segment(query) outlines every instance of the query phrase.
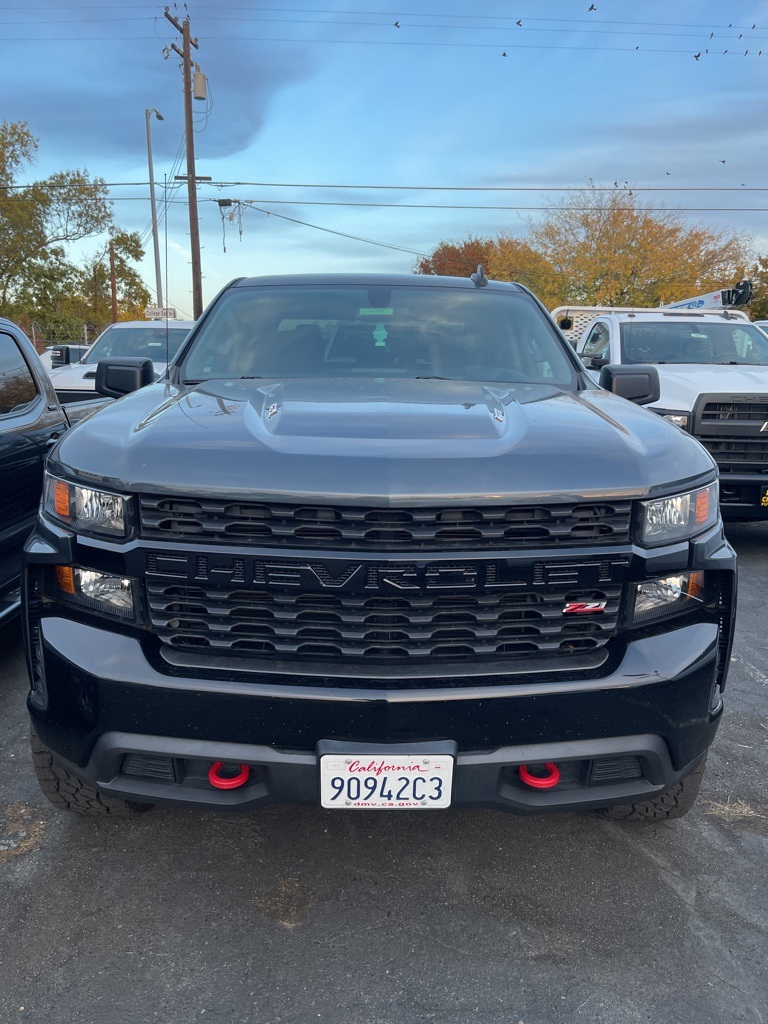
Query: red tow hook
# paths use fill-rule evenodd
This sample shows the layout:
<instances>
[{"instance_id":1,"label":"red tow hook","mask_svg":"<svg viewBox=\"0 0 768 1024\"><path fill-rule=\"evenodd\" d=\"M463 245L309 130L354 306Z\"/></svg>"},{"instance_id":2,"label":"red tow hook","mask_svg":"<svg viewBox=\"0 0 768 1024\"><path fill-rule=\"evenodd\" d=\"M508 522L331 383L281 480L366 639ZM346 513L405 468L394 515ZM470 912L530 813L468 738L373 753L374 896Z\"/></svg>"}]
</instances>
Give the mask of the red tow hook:
<instances>
[{"instance_id":1,"label":"red tow hook","mask_svg":"<svg viewBox=\"0 0 768 1024\"><path fill-rule=\"evenodd\" d=\"M555 787L558 783L560 779L560 772L556 764L551 762L547 762L542 766L548 773L545 775L536 775L532 774L527 765L519 765L518 770L519 776L524 783L532 788L547 789Z\"/></svg>"},{"instance_id":2,"label":"red tow hook","mask_svg":"<svg viewBox=\"0 0 768 1024\"><path fill-rule=\"evenodd\" d=\"M245 764L241 764L239 773L233 776L229 775L222 775L223 762L217 761L212 764L208 773L208 779L211 785L215 788L225 790L238 788L246 783L250 775L250 767Z\"/></svg>"}]
</instances>

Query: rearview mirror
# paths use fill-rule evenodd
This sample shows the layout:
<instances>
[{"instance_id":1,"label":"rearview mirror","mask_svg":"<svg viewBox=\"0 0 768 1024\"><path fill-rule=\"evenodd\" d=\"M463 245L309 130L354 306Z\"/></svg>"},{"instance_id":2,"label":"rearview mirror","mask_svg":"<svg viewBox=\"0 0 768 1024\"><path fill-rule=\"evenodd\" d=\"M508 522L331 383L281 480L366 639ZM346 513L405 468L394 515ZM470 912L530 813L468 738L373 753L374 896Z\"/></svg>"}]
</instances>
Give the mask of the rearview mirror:
<instances>
[{"instance_id":1,"label":"rearview mirror","mask_svg":"<svg viewBox=\"0 0 768 1024\"><path fill-rule=\"evenodd\" d=\"M646 364L628 365L609 364L602 367L599 380L600 386L625 399L640 405L645 405L658 401L660 396L660 385L658 372L655 366Z\"/></svg>"},{"instance_id":2,"label":"rearview mirror","mask_svg":"<svg viewBox=\"0 0 768 1024\"><path fill-rule=\"evenodd\" d=\"M154 382L155 378L155 372L152 360L144 357L112 357L98 362L96 371L95 388L98 393L113 398L119 398Z\"/></svg>"}]
</instances>

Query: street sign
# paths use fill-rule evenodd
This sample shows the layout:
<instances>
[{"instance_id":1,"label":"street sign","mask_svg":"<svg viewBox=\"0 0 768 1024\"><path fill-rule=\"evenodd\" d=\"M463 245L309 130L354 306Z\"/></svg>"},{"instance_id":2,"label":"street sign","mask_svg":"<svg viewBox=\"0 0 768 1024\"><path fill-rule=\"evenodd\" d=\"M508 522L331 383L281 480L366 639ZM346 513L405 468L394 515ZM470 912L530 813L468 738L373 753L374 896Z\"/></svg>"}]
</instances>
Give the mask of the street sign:
<instances>
[{"instance_id":1,"label":"street sign","mask_svg":"<svg viewBox=\"0 0 768 1024\"><path fill-rule=\"evenodd\" d=\"M167 308L155 307L147 307L145 310L145 316L150 319L176 319L176 309L171 307Z\"/></svg>"}]
</instances>

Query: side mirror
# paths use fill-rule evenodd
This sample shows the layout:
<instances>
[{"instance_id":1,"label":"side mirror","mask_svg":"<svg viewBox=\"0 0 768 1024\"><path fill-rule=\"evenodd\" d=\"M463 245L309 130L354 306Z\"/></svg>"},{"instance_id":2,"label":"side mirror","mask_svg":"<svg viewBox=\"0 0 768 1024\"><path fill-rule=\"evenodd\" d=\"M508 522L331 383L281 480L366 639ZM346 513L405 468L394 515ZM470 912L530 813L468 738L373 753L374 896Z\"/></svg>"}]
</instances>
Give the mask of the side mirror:
<instances>
[{"instance_id":1,"label":"side mirror","mask_svg":"<svg viewBox=\"0 0 768 1024\"><path fill-rule=\"evenodd\" d=\"M70 364L71 360L71 352L68 346L64 345L59 346L53 346L51 350L51 364L52 368L55 368Z\"/></svg>"},{"instance_id":2,"label":"side mirror","mask_svg":"<svg viewBox=\"0 0 768 1024\"><path fill-rule=\"evenodd\" d=\"M599 380L600 386L625 399L640 405L645 405L658 401L660 396L660 385L658 372L655 366L643 364L629 365L610 364L602 367Z\"/></svg>"},{"instance_id":3,"label":"side mirror","mask_svg":"<svg viewBox=\"0 0 768 1024\"><path fill-rule=\"evenodd\" d=\"M144 357L112 357L98 362L96 371L95 386L97 392L108 397L119 398L154 382L155 378L155 372L152 360Z\"/></svg>"}]
</instances>

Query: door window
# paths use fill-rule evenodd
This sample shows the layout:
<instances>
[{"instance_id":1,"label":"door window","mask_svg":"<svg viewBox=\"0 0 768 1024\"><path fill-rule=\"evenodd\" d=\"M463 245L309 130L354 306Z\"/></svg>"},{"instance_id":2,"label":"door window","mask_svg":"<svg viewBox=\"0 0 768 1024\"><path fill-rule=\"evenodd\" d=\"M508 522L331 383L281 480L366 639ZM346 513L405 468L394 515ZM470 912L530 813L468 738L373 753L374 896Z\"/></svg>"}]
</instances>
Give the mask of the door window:
<instances>
[{"instance_id":1,"label":"door window","mask_svg":"<svg viewBox=\"0 0 768 1024\"><path fill-rule=\"evenodd\" d=\"M38 391L30 369L16 341L8 334L0 333L0 416L9 415L20 411L37 397Z\"/></svg>"},{"instance_id":2,"label":"door window","mask_svg":"<svg viewBox=\"0 0 768 1024\"><path fill-rule=\"evenodd\" d=\"M582 361L587 365L590 365L593 358L608 358L610 336L607 324L599 323L594 325L588 336L581 354Z\"/></svg>"}]
</instances>

